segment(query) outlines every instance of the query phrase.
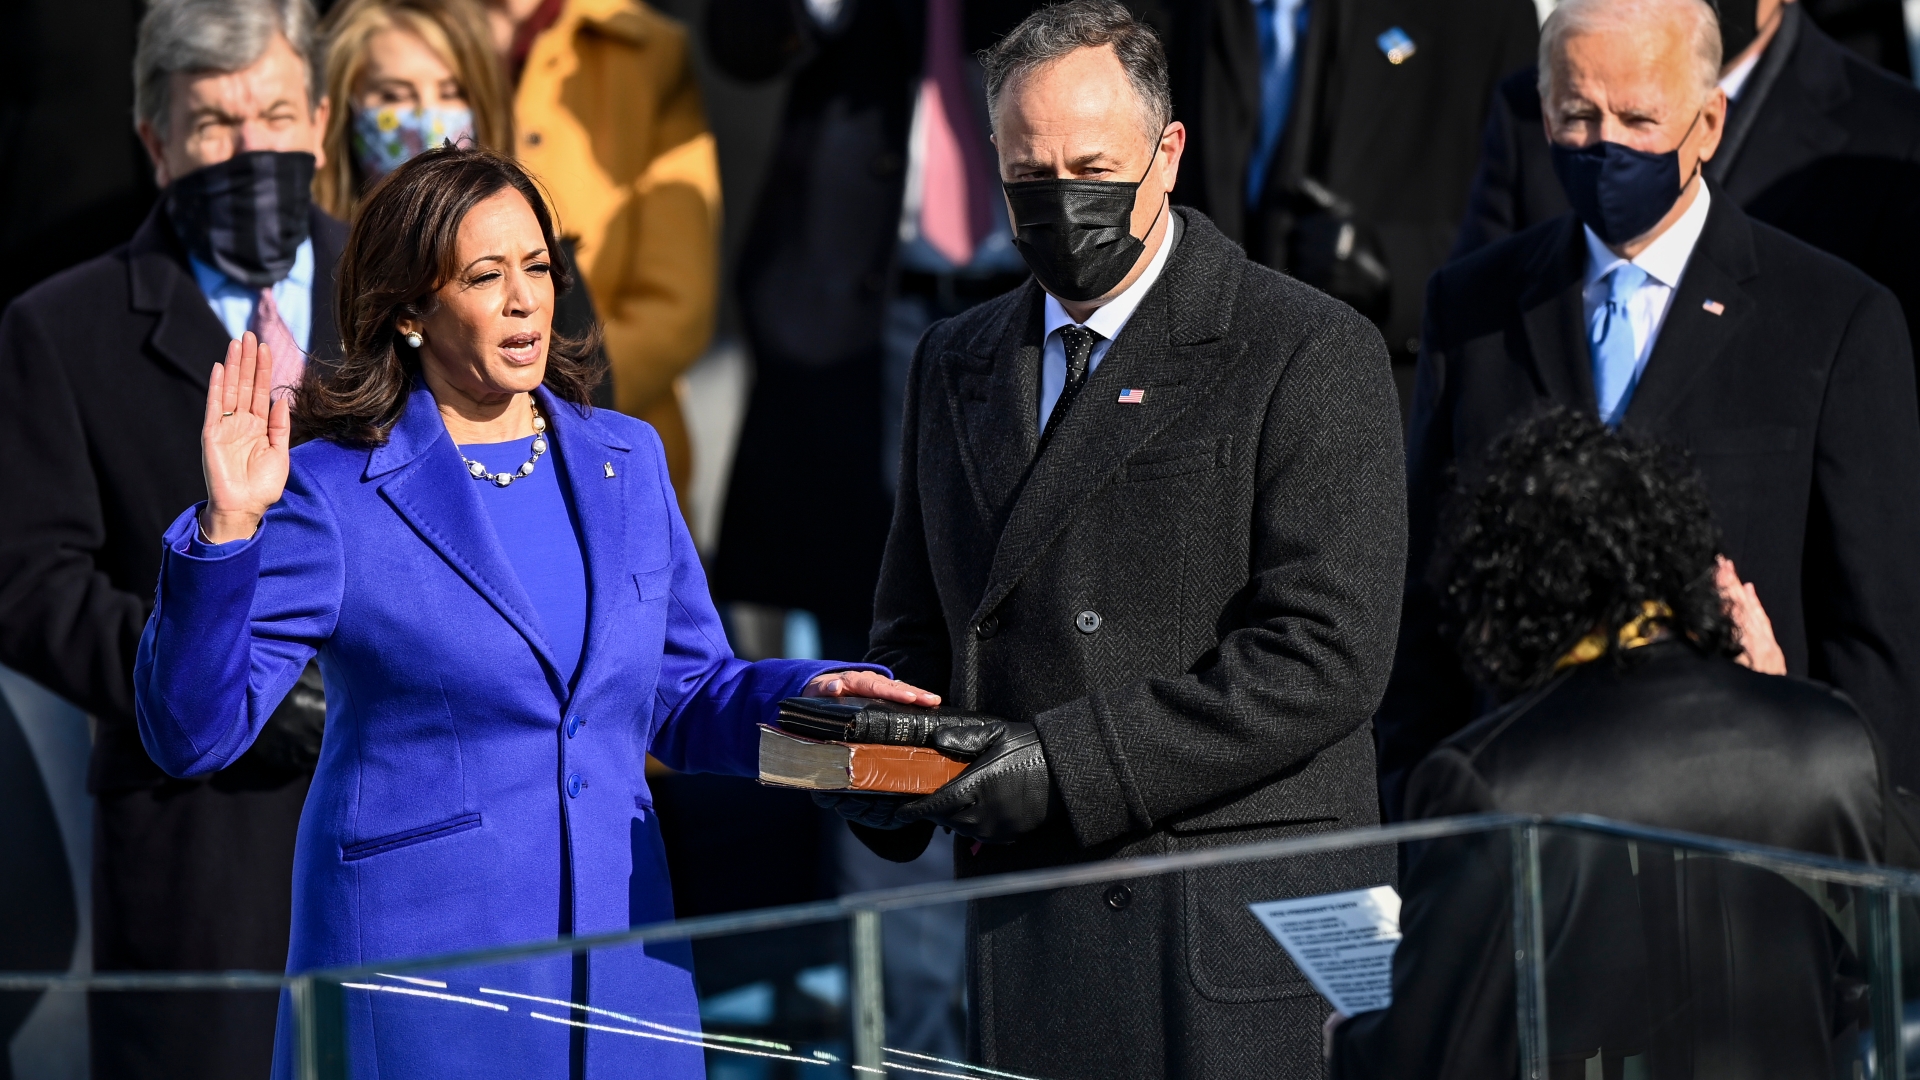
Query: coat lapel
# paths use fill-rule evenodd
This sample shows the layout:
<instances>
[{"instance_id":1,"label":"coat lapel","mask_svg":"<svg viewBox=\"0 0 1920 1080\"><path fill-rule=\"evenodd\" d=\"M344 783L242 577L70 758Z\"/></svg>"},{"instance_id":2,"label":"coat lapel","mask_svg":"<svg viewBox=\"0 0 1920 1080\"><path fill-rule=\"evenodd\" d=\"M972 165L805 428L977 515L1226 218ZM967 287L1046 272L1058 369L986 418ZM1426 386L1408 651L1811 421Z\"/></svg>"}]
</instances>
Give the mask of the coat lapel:
<instances>
[{"instance_id":1,"label":"coat lapel","mask_svg":"<svg viewBox=\"0 0 1920 1080\"><path fill-rule=\"evenodd\" d=\"M574 687L585 687L596 662L618 647L612 614L621 610L621 591L635 588L628 572L627 536L631 446L575 406L558 400L543 387L534 391L543 413L551 419L550 433L557 449L562 481L571 493L581 535L589 589L588 627Z\"/></svg>"},{"instance_id":2,"label":"coat lapel","mask_svg":"<svg viewBox=\"0 0 1920 1080\"><path fill-rule=\"evenodd\" d=\"M973 615L980 618L1002 600L1066 528L1078 511L1119 473L1127 458L1206 394L1206 385L1217 373L1222 341L1236 301L1244 255L1209 224L1201 228L1191 217L1162 274L1086 384L1026 477L1001 531L984 593ZM1146 388L1146 400L1138 405L1117 402L1120 388ZM1037 427L1037 402L1017 412L1030 432Z\"/></svg>"},{"instance_id":3,"label":"coat lapel","mask_svg":"<svg viewBox=\"0 0 1920 1080\"><path fill-rule=\"evenodd\" d=\"M983 519L999 529L1037 451L1038 384L1042 293L1038 285L1029 281L1001 320L987 325L979 334L962 345L962 352L942 365L948 378L947 392L960 429L965 432L963 464Z\"/></svg>"},{"instance_id":4,"label":"coat lapel","mask_svg":"<svg viewBox=\"0 0 1920 1080\"><path fill-rule=\"evenodd\" d=\"M223 360L229 339L224 327L213 313L192 274L184 248L174 236L161 202L156 204L127 247L131 307L159 317L147 341L156 357L191 380L197 386L205 388L214 364Z\"/></svg>"},{"instance_id":5,"label":"coat lapel","mask_svg":"<svg viewBox=\"0 0 1920 1080\"><path fill-rule=\"evenodd\" d=\"M533 608L487 516L487 512L440 417L434 399L424 387L416 386L386 444L370 452L366 476L370 482L391 475L378 486L383 496L432 549L436 551L526 639L549 670L559 678L557 664Z\"/></svg>"},{"instance_id":6,"label":"coat lapel","mask_svg":"<svg viewBox=\"0 0 1920 1080\"><path fill-rule=\"evenodd\" d=\"M1630 399L1622 424L1647 432L1678 404L1752 314L1752 300L1739 283L1758 274L1758 261L1753 249L1750 224L1728 196L1716 186L1706 224L1671 299L1647 363ZM1705 307L1710 301L1718 306L1718 314Z\"/></svg>"},{"instance_id":7,"label":"coat lapel","mask_svg":"<svg viewBox=\"0 0 1920 1080\"><path fill-rule=\"evenodd\" d=\"M1562 404L1592 412L1598 409L1585 333L1581 294L1587 257L1583 232L1573 215L1565 216L1559 241L1545 248L1540 262L1534 267L1533 282L1521 295L1521 317L1537 378L1548 397Z\"/></svg>"}]
</instances>

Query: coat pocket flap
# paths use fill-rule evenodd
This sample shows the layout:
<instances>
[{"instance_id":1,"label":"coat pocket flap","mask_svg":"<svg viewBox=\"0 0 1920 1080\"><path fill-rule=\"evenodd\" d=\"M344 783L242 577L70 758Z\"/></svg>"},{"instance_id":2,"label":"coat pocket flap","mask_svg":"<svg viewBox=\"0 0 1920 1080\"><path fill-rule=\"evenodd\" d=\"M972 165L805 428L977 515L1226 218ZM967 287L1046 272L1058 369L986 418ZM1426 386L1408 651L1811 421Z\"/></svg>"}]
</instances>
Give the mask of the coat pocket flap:
<instances>
[{"instance_id":1,"label":"coat pocket flap","mask_svg":"<svg viewBox=\"0 0 1920 1080\"><path fill-rule=\"evenodd\" d=\"M369 840L342 846L342 861L355 861L480 827L482 823L480 812L471 812L436 823L417 827Z\"/></svg>"},{"instance_id":2,"label":"coat pocket flap","mask_svg":"<svg viewBox=\"0 0 1920 1080\"><path fill-rule=\"evenodd\" d=\"M1790 426L1761 426L1757 427L1713 429L1691 433L1686 438L1687 449L1697 455L1741 455L1787 453L1793 451L1797 442L1798 429Z\"/></svg>"},{"instance_id":3,"label":"coat pocket flap","mask_svg":"<svg viewBox=\"0 0 1920 1080\"><path fill-rule=\"evenodd\" d=\"M633 574L640 600L646 602L666 597L671 588L672 578L675 567L671 564L656 570Z\"/></svg>"},{"instance_id":4,"label":"coat pocket flap","mask_svg":"<svg viewBox=\"0 0 1920 1080\"><path fill-rule=\"evenodd\" d=\"M1230 461L1232 436L1222 436L1217 438L1190 440L1146 448L1127 459L1126 474L1129 483L1224 467Z\"/></svg>"}]
</instances>

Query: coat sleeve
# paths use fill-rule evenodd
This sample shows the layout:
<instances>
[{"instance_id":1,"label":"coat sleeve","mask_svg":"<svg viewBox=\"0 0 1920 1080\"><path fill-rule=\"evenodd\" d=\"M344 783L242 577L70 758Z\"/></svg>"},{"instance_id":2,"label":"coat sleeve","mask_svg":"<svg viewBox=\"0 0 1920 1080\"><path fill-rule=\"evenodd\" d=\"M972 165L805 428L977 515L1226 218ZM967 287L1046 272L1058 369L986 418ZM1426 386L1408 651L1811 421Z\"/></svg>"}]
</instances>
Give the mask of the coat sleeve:
<instances>
[{"instance_id":1,"label":"coat sleeve","mask_svg":"<svg viewBox=\"0 0 1920 1080\"><path fill-rule=\"evenodd\" d=\"M1443 503L1453 483L1452 393L1443 317L1450 303L1444 270L1430 282L1423 347L1418 365L1409 434L1407 474L1409 543L1397 644L1392 674L1375 720L1383 811L1389 821L1402 819L1403 791L1409 774L1435 745L1466 722L1472 712L1473 692L1452 645L1441 635L1442 598L1434 577Z\"/></svg>"},{"instance_id":2,"label":"coat sleeve","mask_svg":"<svg viewBox=\"0 0 1920 1080\"><path fill-rule=\"evenodd\" d=\"M167 531L156 604L140 640L133 670L139 733L148 753L170 776L189 777L214 772L237 760L248 748L336 625L344 590L344 551L331 507L296 462L282 500L272 507L251 539L204 550L195 545L197 506L182 514Z\"/></svg>"},{"instance_id":3,"label":"coat sleeve","mask_svg":"<svg viewBox=\"0 0 1920 1080\"><path fill-rule=\"evenodd\" d=\"M715 143L708 127L684 35L676 28L673 36L662 34L645 58L658 79L658 113L651 127L656 136L646 166L633 182L631 212L619 215L608 228L629 230L625 237L607 236L606 248L626 253L611 274L595 263L592 285L604 324L605 346L612 369L617 408L628 415L641 415L670 396L674 381L698 359L711 337L718 290L721 196Z\"/></svg>"},{"instance_id":4,"label":"coat sleeve","mask_svg":"<svg viewBox=\"0 0 1920 1080\"><path fill-rule=\"evenodd\" d=\"M799 694L813 677L831 671L865 669L888 673L882 665L835 661L780 659L748 663L734 656L709 593L701 562L675 498L665 499L671 522L672 569L666 599L668 606L664 652L651 713L651 753L674 770L753 776L758 774L758 724L776 721L780 699ZM650 431L661 489L671 492L663 448Z\"/></svg>"},{"instance_id":5,"label":"coat sleeve","mask_svg":"<svg viewBox=\"0 0 1920 1080\"><path fill-rule=\"evenodd\" d=\"M1390 665L1406 539L1405 488L1398 407L1379 331L1344 306L1321 308L1323 325L1290 356L1266 406L1257 452L1247 581L1234 608L1234 624L1211 654L1186 676L1145 678L1065 703L1034 718L1076 836L1083 846L1098 844L1282 775L1361 729L1377 705Z\"/></svg>"},{"instance_id":6,"label":"coat sleeve","mask_svg":"<svg viewBox=\"0 0 1920 1080\"><path fill-rule=\"evenodd\" d=\"M1920 525L1920 417L1908 334L1895 299L1876 285L1865 295L1840 343L1823 402L1814 458L1814 490L1810 508L1803 584L1812 676L1842 687L1874 725L1890 753L1896 782L1920 789L1920 621Z\"/></svg>"},{"instance_id":7,"label":"coat sleeve","mask_svg":"<svg viewBox=\"0 0 1920 1080\"><path fill-rule=\"evenodd\" d=\"M952 644L934 578L925 532L918 461L924 381L928 358L927 343L940 335L938 323L923 336L911 363L906 383L897 494L877 585L868 659L888 665L900 679L947 697L952 691Z\"/></svg>"},{"instance_id":8,"label":"coat sleeve","mask_svg":"<svg viewBox=\"0 0 1920 1080\"><path fill-rule=\"evenodd\" d=\"M0 660L89 712L123 724L133 718L133 688L128 676L148 609L148 597L117 588L95 561L107 541L107 523L75 394L65 366L31 303L15 302L0 316L0 400L7 403L6 423L0 425L0 455L13 479L15 495L0 520Z\"/></svg>"}]
</instances>

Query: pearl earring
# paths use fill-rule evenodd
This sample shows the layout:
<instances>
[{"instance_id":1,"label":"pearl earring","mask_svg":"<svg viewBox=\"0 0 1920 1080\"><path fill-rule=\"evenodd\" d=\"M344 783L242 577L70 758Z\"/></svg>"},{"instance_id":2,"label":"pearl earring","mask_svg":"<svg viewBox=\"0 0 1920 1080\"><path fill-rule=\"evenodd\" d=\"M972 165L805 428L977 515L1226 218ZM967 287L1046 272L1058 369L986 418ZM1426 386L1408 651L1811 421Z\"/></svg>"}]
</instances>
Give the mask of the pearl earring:
<instances>
[{"instance_id":1,"label":"pearl earring","mask_svg":"<svg viewBox=\"0 0 1920 1080\"><path fill-rule=\"evenodd\" d=\"M413 331L406 334L404 337L405 342L412 348L419 349L422 345L424 340L421 334L417 331Z\"/></svg>"}]
</instances>

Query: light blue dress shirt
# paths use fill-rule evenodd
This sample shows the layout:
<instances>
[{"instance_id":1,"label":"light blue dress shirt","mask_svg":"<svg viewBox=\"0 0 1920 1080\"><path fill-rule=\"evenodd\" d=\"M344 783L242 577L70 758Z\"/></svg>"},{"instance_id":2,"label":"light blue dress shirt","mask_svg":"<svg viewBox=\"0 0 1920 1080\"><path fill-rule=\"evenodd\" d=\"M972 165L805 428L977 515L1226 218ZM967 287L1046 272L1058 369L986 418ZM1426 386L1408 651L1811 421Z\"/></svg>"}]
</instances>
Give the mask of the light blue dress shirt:
<instances>
[{"instance_id":1,"label":"light blue dress shirt","mask_svg":"<svg viewBox=\"0 0 1920 1080\"><path fill-rule=\"evenodd\" d=\"M299 246L293 266L286 277L272 286L273 296L283 321L302 350L311 352L312 292L315 270L313 243L310 237ZM248 329L257 301L257 291L233 280L218 269L190 255L190 261L195 277L213 312L232 338L237 339Z\"/></svg>"}]
</instances>

